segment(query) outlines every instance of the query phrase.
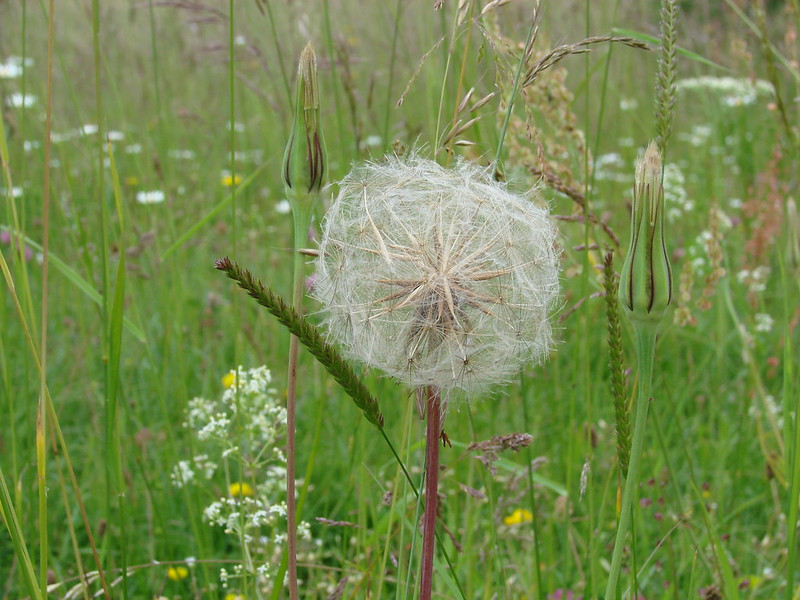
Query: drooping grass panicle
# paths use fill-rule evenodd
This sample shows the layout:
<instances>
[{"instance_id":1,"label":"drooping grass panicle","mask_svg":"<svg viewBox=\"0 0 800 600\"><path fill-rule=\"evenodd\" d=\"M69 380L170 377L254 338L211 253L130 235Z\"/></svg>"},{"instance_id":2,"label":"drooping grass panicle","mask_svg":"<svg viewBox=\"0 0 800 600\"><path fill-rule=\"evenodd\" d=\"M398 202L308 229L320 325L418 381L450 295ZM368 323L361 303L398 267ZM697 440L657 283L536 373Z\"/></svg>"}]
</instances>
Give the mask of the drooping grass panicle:
<instances>
[{"instance_id":1,"label":"drooping grass panicle","mask_svg":"<svg viewBox=\"0 0 800 600\"><path fill-rule=\"evenodd\" d=\"M586 38L575 43L559 45L551 50L534 64L527 69L521 85L522 90L532 84L540 73L553 66L568 56L589 53L594 45L606 43L619 43L632 48L643 50L649 50L648 46L640 41L629 37L613 36L594 36Z\"/></svg>"},{"instance_id":2,"label":"drooping grass panicle","mask_svg":"<svg viewBox=\"0 0 800 600\"><path fill-rule=\"evenodd\" d=\"M677 54L677 45L676 41L678 5L677 0L663 0L660 16L661 32L661 52L658 64L658 70L656 82L656 127L657 143L663 157L665 155L666 144L670 136L676 100Z\"/></svg>"},{"instance_id":3,"label":"drooping grass panicle","mask_svg":"<svg viewBox=\"0 0 800 600\"><path fill-rule=\"evenodd\" d=\"M279 296L266 287L246 269L241 267L235 262L226 257L215 261L215 268L223 272L273 315L292 333L331 374L362 411L367 420L378 428L382 430L384 421L376 399L372 396L353 370L337 350L325 341L320 331L292 308Z\"/></svg>"},{"instance_id":4,"label":"drooping grass panicle","mask_svg":"<svg viewBox=\"0 0 800 600\"><path fill-rule=\"evenodd\" d=\"M607 321L609 352L610 384L615 410L615 428L618 458L619 466L623 477L627 477L631 441L629 412L625 389L624 372L624 355L622 341L617 292L618 292L618 277L613 268L613 254L610 250L604 257L604 284L607 314Z\"/></svg>"}]
</instances>

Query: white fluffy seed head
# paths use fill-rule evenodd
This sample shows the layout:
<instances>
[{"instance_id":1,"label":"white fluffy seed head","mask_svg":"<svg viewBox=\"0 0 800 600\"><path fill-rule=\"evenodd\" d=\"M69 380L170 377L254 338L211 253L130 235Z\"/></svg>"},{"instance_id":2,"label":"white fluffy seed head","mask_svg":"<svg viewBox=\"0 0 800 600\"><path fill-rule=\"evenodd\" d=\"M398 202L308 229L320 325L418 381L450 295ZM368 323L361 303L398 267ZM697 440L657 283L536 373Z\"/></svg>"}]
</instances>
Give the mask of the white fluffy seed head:
<instances>
[{"instance_id":1,"label":"white fluffy seed head","mask_svg":"<svg viewBox=\"0 0 800 600\"><path fill-rule=\"evenodd\" d=\"M446 392L458 387L471 396L508 379L527 361L541 361L553 345L549 317L558 295L559 260L556 245L556 230L538 196L525 200L491 179L489 172L463 161L448 169L432 161L414 156L355 166L340 184L340 193L324 219L314 295L323 305L325 323L332 338L340 343L349 357L371 365L412 386L435 385Z\"/></svg>"}]
</instances>

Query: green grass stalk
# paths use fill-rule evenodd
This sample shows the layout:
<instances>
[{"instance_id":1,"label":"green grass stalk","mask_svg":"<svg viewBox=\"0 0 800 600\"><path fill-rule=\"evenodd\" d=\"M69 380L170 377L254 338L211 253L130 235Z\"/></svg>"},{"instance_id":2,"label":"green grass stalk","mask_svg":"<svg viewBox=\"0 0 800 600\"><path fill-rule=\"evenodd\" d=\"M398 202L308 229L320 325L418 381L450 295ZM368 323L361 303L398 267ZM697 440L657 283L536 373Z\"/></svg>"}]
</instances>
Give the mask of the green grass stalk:
<instances>
[{"instance_id":1,"label":"green grass stalk","mask_svg":"<svg viewBox=\"0 0 800 600\"><path fill-rule=\"evenodd\" d=\"M45 386L44 394L48 415L51 423L66 466L80 511L85 531L93 556L100 581L107 599L111 598L102 568L102 563L94 539L86 510L67 446L61 430L52 400L50 396L49 389ZM43 369L36 345L14 285L9 268L2 253L0 253L0 267L9 290L18 316L20 320L25 338L37 371L41 375ZM5 486L5 481L0 472L0 483ZM7 510L3 508L5 517L9 514Z\"/></svg>"},{"instance_id":2,"label":"green grass stalk","mask_svg":"<svg viewBox=\"0 0 800 600\"><path fill-rule=\"evenodd\" d=\"M382 143L384 152L387 152L391 145L389 138L389 130L390 116L395 107L392 101L392 97L397 55L397 48L400 30L400 26L402 11L404 0L397 0L393 22L394 26L389 66L389 71L387 84L385 114L384 112ZM326 16L328 9L328 0L325 0ZM326 19L326 24L330 21Z\"/></svg>"},{"instance_id":3,"label":"green grass stalk","mask_svg":"<svg viewBox=\"0 0 800 600\"><path fill-rule=\"evenodd\" d=\"M346 134L345 133L344 121L342 117L343 109L341 108L340 87L341 83L338 75L336 55L333 38L330 14L330 0L323 0L323 12L325 40L330 62L331 76L331 83L333 90L334 112L337 124L338 140L338 145L341 150L346 152L342 158L345 163L349 164L351 157L350 151L352 147L350 143L345 143ZM391 77L389 85L391 89ZM358 152L357 147L354 152Z\"/></svg>"},{"instance_id":4,"label":"green grass stalk","mask_svg":"<svg viewBox=\"0 0 800 600\"><path fill-rule=\"evenodd\" d=\"M511 94L508 101L508 105L500 131L498 138L498 144L495 153L495 157L491 166L492 171L496 171L499 167L501 162L504 142L510 121L515 99L520 89L523 69L532 45L536 38L538 22L537 14L531 20L526 38L526 42L515 73ZM535 9L538 11L538 1Z\"/></svg>"},{"instance_id":5,"label":"green grass stalk","mask_svg":"<svg viewBox=\"0 0 800 600\"><path fill-rule=\"evenodd\" d=\"M43 590L37 580L36 573L26 544L24 534L6 482L6 478L0 466L0 519L5 525L11 539L14 553L21 568L23 579L29 590L32 597L36 600L44 599Z\"/></svg>"},{"instance_id":6,"label":"green grass stalk","mask_svg":"<svg viewBox=\"0 0 800 600\"><path fill-rule=\"evenodd\" d=\"M41 333L39 350L41 359L40 386L37 411L36 434L36 453L39 505L39 540L40 548L39 565L40 591L46 594L47 587L48 557L49 553L47 485L47 465L46 446L48 417L46 407L47 388L48 322L48 284L49 264L48 257L50 238L50 170L52 118L53 90L52 72L53 68L53 51L55 32L55 7L54 0L50 0L48 7L48 52L47 75L47 98L45 132L45 165L42 216L43 255L42 272Z\"/></svg>"},{"instance_id":7,"label":"green grass stalk","mask_svg":"<svg viewBox=\"0 0 800 600\"><path fill-rule=\"evenodd\" d=\"M119 514L120 546L119 551L121 563L122 597L127 597L128 580L126 522L127 518L126 501L126 484L123 472L120 431L118 394L120 386L120 366L122 351L122 338L125 296L126 264L124 251L120 250L111 304L108 319L107 329L109 353L106 363L108 388L107 393L109 400L109 418L111 438L108 460L113 460L114 488ZM125 220L123 212L119 179L110 142L108 142L108 150L119 229L117 248L125 249Z\"/></svg>"},{"instance_id":8,"label":"green grass stalk","mask_svg":"<svg viewBox=\"0 0 800 600\"><path fill-rule=\"evenodd\" d=\"M527 463L526 465L528 498L530 509L532 516L531 527L534 538L533 542L534 554L534 581L536 588L536 596L537 600L545 600L545 594L541 569L540 534L540 530L535 493L532 463L533 459L531 447L527 446L525 450ZM529 379L523 374L521 375L522 385L522 400L523 422L524 428L527 433L531 430L528 403L530 392Z\"/></svg>"},{"instance_id":9,"label":"green grass stalk","mask_svg":"<svg viewBox=\"0 0 800 600\"><path fill-rule=\"evenodd\" d=\"M504 588L502 568L502 562L498 559L501 555L497 532L497 525L494 518L490 516L488 525L489 529L492 548L492 552L487 554L485 572L491 571L494 590L498 598L504 598ZM493 488L493 480L484 467L481 471L482 483L486 491L486 497L488 509L490 515L494 514L497 505ZM470 426L470 434L474 442L478 440L476 427L471 406L469 404L467 408ZM489 591L492 590L492 585L485 585L486 598L490 597ZM493 426L490 430L496 430Z\"/></svg>"},{"instance_id":10,"label":"green grass stalk","mask_svg":"<svg viewBox=\"0 0 800 600\"><path fill-rule=\"evenodd\" d=\"M789 475L787 490L788 517L787 526L787 543L788 551L786 581L786 600L794 600L798 545L797 541L798 519L798 512L800 508L800 397L794 388L794 374L791 325L792 311L789 301L789 293L783 293L784 331L783 379L782 383L783 411L785 422L784 441L787 470ZM783 291L788 289L788 283L785 263L780 252L778 254ZM794 413L794 419L789 418Z\"/></svg>"}]
</instances>

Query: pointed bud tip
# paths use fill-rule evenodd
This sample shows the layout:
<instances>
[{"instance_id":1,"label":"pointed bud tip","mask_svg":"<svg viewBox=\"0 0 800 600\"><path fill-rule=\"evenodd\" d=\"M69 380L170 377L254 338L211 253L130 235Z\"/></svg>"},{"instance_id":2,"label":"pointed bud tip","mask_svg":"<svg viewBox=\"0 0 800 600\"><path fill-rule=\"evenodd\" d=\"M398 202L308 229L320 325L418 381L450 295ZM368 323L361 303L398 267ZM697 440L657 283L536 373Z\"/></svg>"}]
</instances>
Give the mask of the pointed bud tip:
<instances>
[{"instance_id":1,"label":"pointed bud tip","mask_svg":"<svg viewBox=\"0 0 800 600\"><path fill-rule=\"evenodd\" d=\"M301 53L298 65L298 71L304 79L308 79L311 73L316 73L316 54L311 42L308 42Z\"/></svg>"},{"instance_id":2,"label":"pointed bud tip","mask_svg":"<svg viewBox=\"0 0 800 600\"><path fill-rule=\"evenodd\" d=\"M655 142L650 142L643 154L640 155L636 163L636 181L637 185L652 182L660 182L662 171L662 160L660 150Z\"/></svg>"}]
</instances>

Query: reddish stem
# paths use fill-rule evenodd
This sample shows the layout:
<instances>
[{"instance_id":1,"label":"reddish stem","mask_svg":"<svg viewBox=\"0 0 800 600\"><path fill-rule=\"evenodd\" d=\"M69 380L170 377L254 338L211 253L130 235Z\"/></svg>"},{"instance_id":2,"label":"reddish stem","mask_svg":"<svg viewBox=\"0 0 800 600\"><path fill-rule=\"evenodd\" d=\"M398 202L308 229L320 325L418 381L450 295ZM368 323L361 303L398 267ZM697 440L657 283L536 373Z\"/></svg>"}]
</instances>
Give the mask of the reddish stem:
<instances>
[{"instance_id":1,"label":"reddish stem","mask_svg":"<svg viewBox=\"0 0 800 600\"><path fill-rule=\"evenodd\" d=\"M296 385L299 342L297 337L291 336L290 341L288 382L287 391L287 441L286 472L287 536L288 567L287 575L290 600L299 600L297 577L297 544L295 488L296 464L295 434L296 426Z\"/></svg>"},{"instance_id":2,"label":"reddish stem","mask_svg":"<svg viewBox=\"0 0 800 600\"><path fill-rule=\"evenodd\" d=\"M425 505L423 525L422 560L420 580L420 591L419 600L430 600L432 592L433 563L435 542L435 533L438 499L439 449L439 443L441 431L441 411L439 389L429 385L426 391L427 399L426 458L424 501Z\"/></svg>"}]
</instances>

